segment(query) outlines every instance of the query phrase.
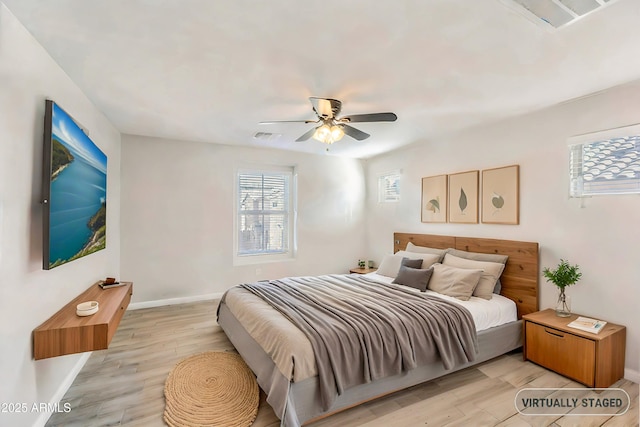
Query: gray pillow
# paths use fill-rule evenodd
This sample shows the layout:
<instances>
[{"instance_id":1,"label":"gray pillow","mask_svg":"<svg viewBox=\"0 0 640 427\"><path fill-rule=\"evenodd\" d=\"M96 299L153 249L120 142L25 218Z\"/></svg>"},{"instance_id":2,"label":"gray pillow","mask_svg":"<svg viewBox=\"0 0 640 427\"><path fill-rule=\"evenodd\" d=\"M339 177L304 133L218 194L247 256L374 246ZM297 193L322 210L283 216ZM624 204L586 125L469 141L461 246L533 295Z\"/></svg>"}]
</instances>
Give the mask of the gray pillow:
<instances>
[{"instance_id":1,"label":"gray pillow","mask_svg":"<svg viewBox=\"0 0 640 427\"><path fill-rule=\"evenodd\" d=\"M469 300L480 279L481 275L483 271L479 269L463 269L441 264L433 264L434 271L428 285L428 289L439 293L457 298L461 300Z\"/></svg>"},{"instance_id":2,"label":"gray pillow","mask_svg":"<svg viewBox=\"0 0 640 427\"><path fill-rule=\"evenodd\" d=\"M499 263L506 264L508 257L507 255L490 254L471 252L450 248L447 249L447 253L458 257L476 261L493 262Z\"/></svg>"},{"instance_id":3,"label":"gray pillow","mask_svg":"<svg viewBox=\"0 0 640 427\"><path fill-rule=\"evenodd\" d=\"M397 276L392 283L394 283L412 287L418 289L423 292L426 291L429 281L433 272L433 268L423 269L413 268L405 266L401 266Z\"/></svg>"},{"instance_id":4,"label":"gray pillow","mask_svg":"<svg viewBox=\"0 0 640 427\"><path fill-rule=\"evenodd\" d=\"M403 266L416 269L420 269L422 267L423 259L411 259L404 257L403 258L401 264L401 268Z\"/></svg>"},{"instance_id":5,"label":"gray pillow","mask_svg":"<svg viewBox=\"0 0 640 427\"><path fill-rule=\"evenodd\" d=\"M498 279L494 288L493 291L494 294L500 294L502 286L501 283L500 279Z\"/></svg>"},{"instance_id":6,"label":"gray pillow","mask_svg":"<svg viewBox=\"0 0 640 427\"><path fill-rule=\"evenodd\" d=\"M412 259L419 259L417 258L423 259L422 266L417 268L426 269L435 263L441 262L440 255L434 254L424 253L420 253L404 251L399 251L394 255L406 257Z\"/></svg>"}]
</instances>

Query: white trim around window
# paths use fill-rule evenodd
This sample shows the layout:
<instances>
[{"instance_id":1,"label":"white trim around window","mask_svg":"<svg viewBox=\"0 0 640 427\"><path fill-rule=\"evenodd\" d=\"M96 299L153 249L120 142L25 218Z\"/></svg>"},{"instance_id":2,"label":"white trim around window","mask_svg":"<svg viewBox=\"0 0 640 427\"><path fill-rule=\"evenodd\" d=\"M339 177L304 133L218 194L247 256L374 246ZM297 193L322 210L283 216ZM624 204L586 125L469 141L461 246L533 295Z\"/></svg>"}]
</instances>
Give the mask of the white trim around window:
<instances>
[{"instance_id":1,"label":"white trim around window","mask_svg":"<svg viewBox=\"0 0 640 427\"><path fill-rule=\"evenodd\" d=\"M234 265L245 265L290 260L294 258L296 250L296 176L294 167L264 166L251 165L237 169L234 178L234 236L233 261Z\"/></svg>"},{"instance_id":2,"label":"white trim around window","mask_svg":"<svg viewBox=\"0 0 640 427\"><path fill-rule=\"evenodd\" d=\"M570 197L578 198L599 195L640 194L640 125L633 125L569 138L570 162L569 166L570 182Z\"/></svg>"},{"instance_id":3,"label":"white trim around window","mask_svg":"<svg viewBox=\"0 0 640 427\"><path fill-rule=\"evenodd\" d=\"M395 171L384 174L378 176L378 203L385 203L398 202L400 199L400 181L401 175L400 171Z\"/></svg>"}]
</instances>

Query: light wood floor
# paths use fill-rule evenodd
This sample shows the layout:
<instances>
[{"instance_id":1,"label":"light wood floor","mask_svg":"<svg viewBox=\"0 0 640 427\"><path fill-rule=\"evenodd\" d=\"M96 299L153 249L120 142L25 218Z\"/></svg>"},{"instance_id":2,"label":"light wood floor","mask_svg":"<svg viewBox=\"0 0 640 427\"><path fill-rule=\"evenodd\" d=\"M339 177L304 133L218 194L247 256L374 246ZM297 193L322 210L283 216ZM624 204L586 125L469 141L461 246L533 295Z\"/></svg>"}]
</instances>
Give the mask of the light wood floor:
<instances>
[{"instance_id":1,"label":"light wood floor","mask_svg":"<svg viewBox=\"0 0 640 427\"><path fill-rule=\"evenodd\" d=\"M108 350L94 352L60 403L70 402L72 410L68 413L55 413L46 425L70 427L113 426L163 426L164 397L163 392L164 382L171 368L182 358L201 352L214 350L233 351L233 347L215 320L217 300L130 311L126 313ZM629 427L638 425L638 384L622 379L613 386L623 388L630 394L632 406L626 415L615 417L546 416L526 417L517 413L513 401L518 390L527 387L581 387L580 385L534 364L522 361L522 353L515 352L427 383L404 390L317 421L309 426L365 426L370 427L405 426L618 426ZM279 421L263 397L254 427L279 426Z\"/></svg>"}]
</instances>

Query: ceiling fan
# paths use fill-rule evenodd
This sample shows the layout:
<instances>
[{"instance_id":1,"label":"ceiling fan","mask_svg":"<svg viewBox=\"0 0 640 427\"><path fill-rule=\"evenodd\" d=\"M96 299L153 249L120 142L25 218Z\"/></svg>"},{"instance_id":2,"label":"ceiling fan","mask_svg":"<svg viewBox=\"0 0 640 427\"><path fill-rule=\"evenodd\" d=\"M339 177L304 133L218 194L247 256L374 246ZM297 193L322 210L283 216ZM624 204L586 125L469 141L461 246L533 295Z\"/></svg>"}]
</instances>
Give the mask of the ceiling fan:
<instances>
[{"instance_id":1,"label":"ceiling fan","mask_svg":"<svg viewBox=\"0 0 640 427\"><path fill-rule=\"evenodd\" d=\"M291 123L314 123L319 125L313 128L295 140L296 142L305 141L312 137L321 142L329 144L340 140L345 134L359 141L367 139L370 135L349 125L351 123L376 122L392 122L397 120L397 114L390 112L363 114L357 114L348 116L338 117L342 106L342 102L336 99L329 98L309 97L314 112L317 116L317 120L270 121L260 122L260 124Z\"/></svg>"}]
</instances>

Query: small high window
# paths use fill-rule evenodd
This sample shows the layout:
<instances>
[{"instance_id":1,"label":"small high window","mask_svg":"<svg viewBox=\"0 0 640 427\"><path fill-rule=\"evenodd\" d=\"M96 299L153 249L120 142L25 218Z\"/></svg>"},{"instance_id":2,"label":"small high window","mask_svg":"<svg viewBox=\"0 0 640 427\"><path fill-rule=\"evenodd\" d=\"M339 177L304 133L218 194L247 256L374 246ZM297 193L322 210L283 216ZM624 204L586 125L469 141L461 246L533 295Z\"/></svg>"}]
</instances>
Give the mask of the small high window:
<instances>
[{"instance_id":1,"label":"small high window","mask_svg":"<svg viewBox=\"0 0 640 427\"><path fill-rule=\"evenodd\" d=\"M400 199L400 172L394 172L379 176L378 181L378 202L398 202Z\"/></svg>"},{"instance_id":2,"label":"small high window","mask_svg":"<svg viewBox=\"0 0 640 427\"><path fill-rule=\"evenodd\" d=\"M572 138L571 142L578 142L570 146L570 197L581 197L599 195L640 193L640 126L633 126Z\"/></svg>"}]
</instances>

